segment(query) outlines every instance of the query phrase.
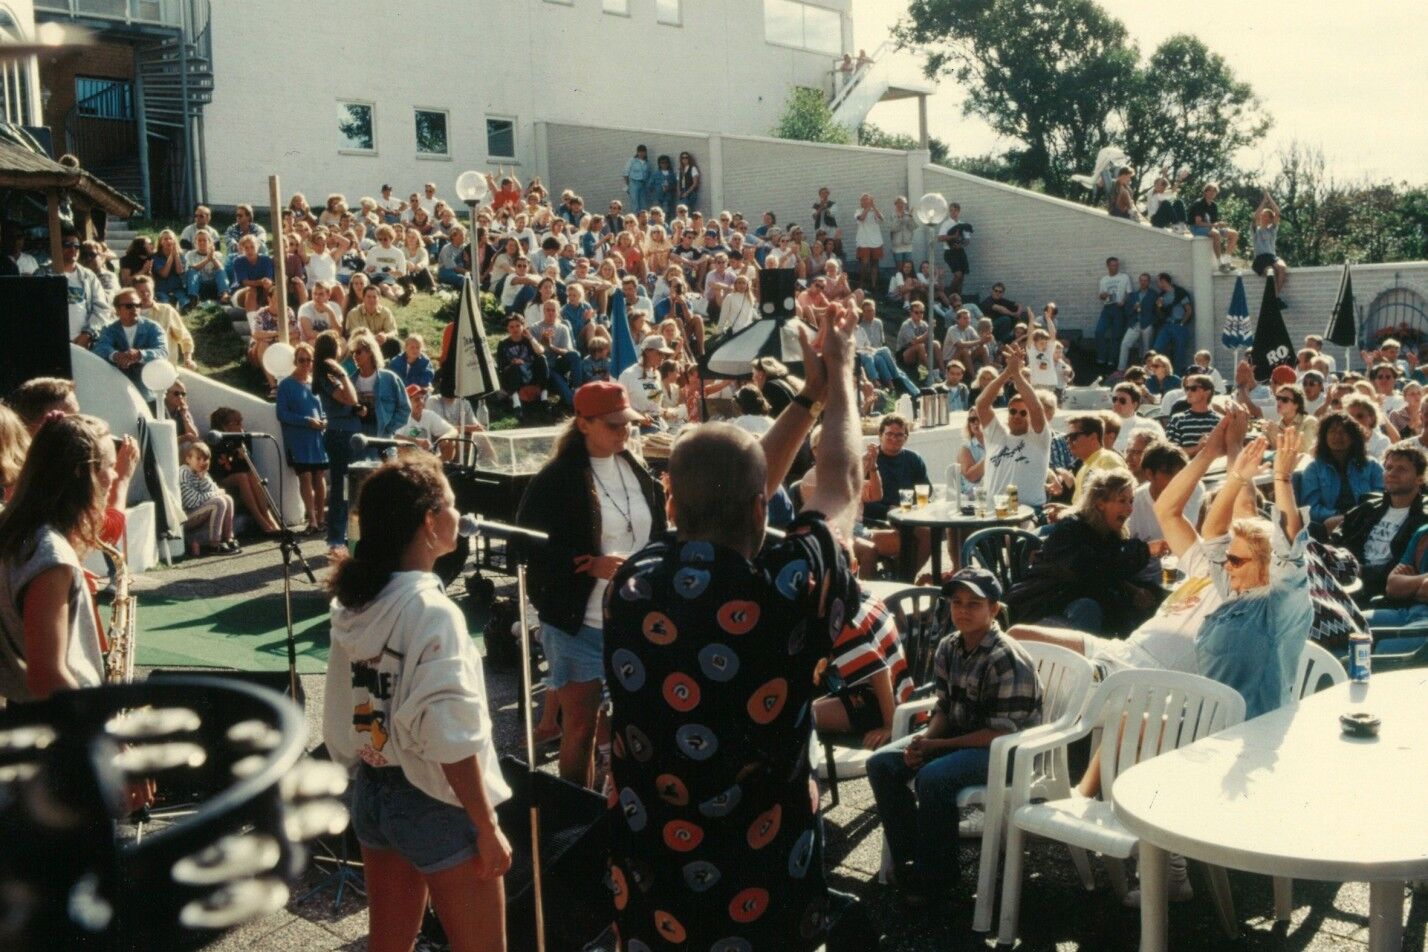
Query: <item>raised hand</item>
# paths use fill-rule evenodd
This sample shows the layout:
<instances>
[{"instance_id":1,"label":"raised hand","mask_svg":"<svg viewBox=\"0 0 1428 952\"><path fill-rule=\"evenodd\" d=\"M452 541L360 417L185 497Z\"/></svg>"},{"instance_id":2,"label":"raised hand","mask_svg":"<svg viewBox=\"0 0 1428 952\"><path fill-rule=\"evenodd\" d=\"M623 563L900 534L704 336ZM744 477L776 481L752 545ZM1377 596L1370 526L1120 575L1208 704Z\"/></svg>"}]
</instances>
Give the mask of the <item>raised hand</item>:
<instances>
[{"instance_id":1,"label":"raised hand","mask_svg":"<svg viewBox=\"0 0 1428 952\"><path fill-rule=\"evenodd\" d=\"M1247 483L1252 482L1262 462L1269 442L1261 435L1247 445L1237 457L1229 471L1232 474L1237 475Z\"/></svg>"},{"instance_id":2,"label":"raised hand","mask_svg":"<svg viewBox=\"0 0 1428 952\"><path fill-rule=\"evenodd\" d=\"M1300 433L1296 427L1284 427L1279 435L1276 448L1276 454L1274 462L1274 479L1279 480L1286 480L1291 479L1296 466L1300 450L1301 440Z\"/></svg>"},{"instance_id":3,"label":"raised hand","mask_svg":"<svg viewBox=\"0 0 1428 952\"><path fill-rule=\"evenodd\" d=\"M1010 344L1005 350L1005 360L1006 372L1012 376L1017 376L1022 372L1025 366L1025 351L1020 347Z\"/></svg>"}]
</instances>

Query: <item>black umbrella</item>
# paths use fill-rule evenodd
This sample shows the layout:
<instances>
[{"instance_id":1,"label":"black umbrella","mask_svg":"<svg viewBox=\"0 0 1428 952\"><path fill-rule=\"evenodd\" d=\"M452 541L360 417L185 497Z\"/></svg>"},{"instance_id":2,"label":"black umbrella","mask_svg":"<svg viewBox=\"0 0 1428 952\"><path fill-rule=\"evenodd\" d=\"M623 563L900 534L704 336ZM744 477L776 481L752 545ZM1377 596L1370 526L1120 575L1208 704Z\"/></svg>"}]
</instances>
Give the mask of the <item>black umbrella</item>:
<instances>
[{"instance_id":1,"label":"black umbrella","mask_svg":"<svg viewBox=\"0 0 1428 952\"><path fill-rule=\"evenodd\" d=\"M1328 342L1347 348L1353 348L1357 339L1355 304L1349 262L1344 263L1335 305L1324 335ZM1346 363L1345 370L1349 369Z\"/></svg>"},{"instance_id":2,"label":"black umbrella","mask_svg":"<svg viewBox=\"0 0 1428 952\"><path fill-rule=\"evenodd\" d=\"M1258 317L1251 354L1256 380L1267 380L1276 366L1284 365L1293 366L1295 362L1295 352L1292 340L1285 324L1271 274L1266 278L1264 294Z\"/></svg>"}]
</instances>

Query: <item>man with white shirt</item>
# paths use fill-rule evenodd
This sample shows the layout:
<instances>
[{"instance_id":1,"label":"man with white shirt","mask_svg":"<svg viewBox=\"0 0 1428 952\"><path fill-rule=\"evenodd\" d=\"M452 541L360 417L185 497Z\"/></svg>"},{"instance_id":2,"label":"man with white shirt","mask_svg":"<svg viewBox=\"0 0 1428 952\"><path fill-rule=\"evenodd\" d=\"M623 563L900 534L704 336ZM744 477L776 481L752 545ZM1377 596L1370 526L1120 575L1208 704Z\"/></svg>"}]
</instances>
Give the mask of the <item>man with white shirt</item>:
<instances>
[{"instance_id":1,"label":"man with white shirt","mask_svg":"<svg viewBox=\"0 0 1428 952\"><path fill-rule=\"evenodd\" d=\"M618 381L628 394L630 406L645 417L645 422L641 424L641 432L648 433L663 429L661 406L662 386L660 365L665 358L675 355L661 334L653 334L644 338L640 346L640 360L621 373Z\"/></svg>"},{"instance_id":2,"label":"man with white shirt","mask_svg":"<svg viewBox=\"0 0 1428 952\"><path fill-rule=\"evenodd\" d=\"M0 270L0 274L8 273L14 276L30 276L38 270L38 263L34 257L25 252L25 231L18 223L6 221L3 228L3 252L5 261L13 270Z\"/></svg>"},{"instance_id":3,"label":"man with white shirt","mask_svg":"<svg viewBox=\"0 0 1428 952\"><path fill-rule=\"evenodd\" d=\"M1183 450L1164 441L1156 441L1146 448L1141 458L1141 474L1146 479L1134 493L1132 513L1126 524L1128 536L1144 541L1150 546L1152 558L1146 569L1147 577L1158 577L1161 569L1160 560L1168 551L1164 533L1155 515L1154 505L1174 477L1188 465L1189 460ZM1195 486L1183 512L1184 517L1191 525L1198 526L1204 498L1204 488L1202 483Z\"/></svg>"},{"instance_id":4,"label":"man with white shirt","mask_svg":"<svg viewBox=\"0 0 1428 952\"><path fill-rule=\"evenodd\" d=\"M1425 474L1428 470L1428 454L1418 441L1403 441L1390 448L1383 457L1383 494L1368 494L1360 504L1350 509L1330 537L1331 544L1347 549L1359 560L1364 587L1362 599L1383 594L1389 572L1409 554L1416 563L1418 553L1407 553L1409 542L1419 528L1428 523L1428 497L1425 493Z\"/></svg>"},{"instance_id":5,"label":"man with white shirt","mask_svg":"<svg viewBox=\"0 0 1428 952\"><path fill-rule=\"evenodd\" d=\"M1324 350L1322 336L1317 334L1310 334L1305 336L1305 346L1315 352L1316 356L1326 361L1329 365L1327 373L1331 375L1337 373L1336 361L1333 355Z\"/></svg>"},{"instance_id":6,"label":"man with white shirt","mask_svg":"<svg viewBox=\"0 0 1428 952\"><path fill-rule=\"evenodd\" d=\"M1099 280L1098 297L1102 305L1095 332L1096 357L1102 371L1118 370L1117 362L1125 329L1125 303L1132 289L1130 275L1120 271L1120 261L1113 256L1106 259L1107 274Z\"/></svg>"},{"instance_id":7,"label":"man with white shirt","mask_svg":"<svg viewBox=\"0 0 1428 952\"><path fill-rule=\"evenodd\" d=\"M156 322L140 316L140 293L132 288L124 288L116 294L114 304L119 319L105 326L94 344L95 354L125 373L146 401L153 401L154 395L143 382L142 369L147 364L168 358L169 352L166 337L162 329Z\"/></svg>"},{"instance_id":8,"label":"man with white shirt","mask_svg":"<svg viewBox=\"0 0 1428 952\"><path fill-rule=\"evenodd\" d=\"M393 190L391 184L383 184L381 188L381 197L376 204L382 213L384 223L389 225L399 223L402 219L402 213L407 209L407 203L393 195Z\"/></svg>"},{"instance_id":9,"label":"man with white shirt","mask_svg":"<svg viewBox=\"0 0 1428 952\"><path fill-rule=\"evenodd\" d=\"M436 186L434 182L427 182L424 186L424 195L420 198L418 203L434 221L436 214L436 204L438 200Z\"/></svg>"},{"instance_id":10,"label":"man with white shirt","mask_svg":"<svg viewBox=\"0 0 1428 952\"><path fill-rule=\"evenodd\" d=\"M437 452L445 459L453 458L457 443L449 442L438 445L438 441L443 437L455 434L455 428L443 417L427 407L428 390L418 384L410 384L405 388L411 408L410 417L393 435L394 440L413 444L425 450Z\"/></svg>"},{"instance_id":11,"label":"man with white shirt","mask_svg":"<svg viewBox=\"0 0 1428 952\"><path fill-rule=\"evenodd\" d=\"M1020 503L1030 506L1039 513L1046 503L1046 480L1050 465L1052 434L1041 400L1033 388L1025 368L1025 354L1018 348L1012 347L1007 350L1006 367L979 395L974 410L983 429L985 448L985 470L982 482L990 499L1005 492L1008 485L1017 485ZM1005 425L993 410L993 403L1010 381L1016 392L1008 402Z\"/></svg>"},{"instance_id":12,"label":"man with white shirt","mask_svg":"<svg viewBox=\"0 0 1428 952\"><path fill-rule=\"evenodd\" d=\"M1112 410L1122 421L1121 428L1113 447L1116 452L1124 458L1137 432L1148 432L1159 438L1163 437L1163 431L1159 423L1152 419L1141 417L1138 413L1142 398L1140 389L1133 384L1123 383L1116 385L1112 391Z\"/></svg>"},{"instance_id":13,"label":"man with white shirt","mask_svg":"<svg viewBox=\"0 0 1428 952\"><path fill-rule=\"evenodd\" d=\"M96 274L78 263L81 242L77 232L67 228L62 237L61 271L67 282L69 333L72 342L87 349L93 346L103 329L115 319L115 313Z\"/></svg>"},{"instance_id":14,"label":"man with white shirt","mask_svg":"<svg viewBox=\"0 0 1428 952\"><path fill-rule=\"evenodd\" d=\"M179 241L181 249L188 250L197 247L197 232L206 232L210 236L212 247L217 249L219 245L220 233L210 225L212 216L211 211L206 205L198 205L195 209L192 223L185 227L181 233Z\"/></svg>"},{"instance_id":15,"label":"man with white shirt","mask_svg":"<svg viewBox=\"0 0 1428 952\"><path fill-rule=\"evenodd\" d=\"M1305 412L1311 415L1316 415L1325 402L1327 397L1324 387L1324 375L1316 370L1310 370L1305 372L1299 377L1299 384L1304 391L1305 401Z\"/></svg>"}]
</instances>

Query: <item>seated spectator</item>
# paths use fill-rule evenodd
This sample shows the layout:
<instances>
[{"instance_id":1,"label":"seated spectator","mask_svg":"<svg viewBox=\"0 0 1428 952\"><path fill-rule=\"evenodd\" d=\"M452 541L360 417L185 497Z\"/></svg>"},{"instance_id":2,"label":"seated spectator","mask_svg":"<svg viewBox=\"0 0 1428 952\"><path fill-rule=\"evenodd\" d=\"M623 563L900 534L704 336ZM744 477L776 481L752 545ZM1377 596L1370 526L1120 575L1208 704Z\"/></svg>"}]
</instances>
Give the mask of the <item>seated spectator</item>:
<instances>
[{"instance_id":1,"label":"seated spectator","mask_svg":"<svg viewBox=\"0 0 1428 952\"><path fill-rule=\"evenodd\" d=\"M990 363L992 359L990 349L993 342L990 320L985 328L974 326L971 311L963 306L955 312L953 324L948 329L942 345L942 352L946 361L956 360L969 370L974 371Z\"/></svg>"},{"instance_id":2,"label":"seated spectator","mask_svg":"<svg viewBox=\"0 0 1428 952\"><path fill-rule=\"evenodd\" d=\"M1130 537L1142 540L1150 546L1151 564L1147 566L1146 575L1159 579L1160 559L1169 552L1163 531L1155 515L1154 506L1173 478L1188 465L1188 457L1182 449L1159 439L1149 441L1141 448L1136 467L1132 468L1144 481L1137 487L1133 500L1132 512L1126 526ZM1205 493L1202 482L1194 487L1182 511L1184 517L1193 527L1199 527Z\"/></svg>"},{"instance_id":3,"label":"seated spectator","mask_svg":"<svg viewBox=\"0 0 1428 952\"><path fill-rule=\"evenodd\" d=\"M591 338L589 346L589 352L582 362L582 379L587 382L599 380L607 383L611 378L611 365L610 361L611 339L607 336L596 336Z\"/></svg>"},{"instance_id":4,"label":"seated spectator","mask_svg":"<svg viewBox=\"0 0 1428 952\"><path fill-rule=\"evenodd\" d=\"M1021 305L1005 296L1005 284L998 282L992 286L990 295L980 303L980 310L993 321L993 330L996 340L1004 343L1012 340L1014 328L1018 320L1025 320L1029 325L1035 319L1029 307Z\"/></svg>"},{"instance_id":5,"label":"seated spectator","mask_svg":"<svg viewBox=\"0 0 1428 952\"><path fill-rule=\"evenodd\" d=\"M751 373L753 384L769 403L772 414L775 418L789 405L803 382L791 374L787 366L775 358L769 357L759 357L752 362Z\"/></svg>"},{"instance_id":6,"label":"seated spectator","mask_svg":"<svg viewBox=\"0 0 1428 952\"><path fill-rule=\"evenodd\" d=\"M435 370L432 360L424 352L424 339L418 334L412 333L405 339L403 352L389 361L386 368L396 373L402 380L404 386L416 385L423 388L430 388L435 378Z\"/></svg>"},{"instance_id":7,"label":"seated spectator","mask_svg":"<svg viewBox=\"0 0 1428 952\"><path fill-rule=\"evenodd\" d=\"M569 326L559 318L559 303L554 297L544 301L541 308L541 319L531 329L533 336L541 345L549 372L548 379L560 396L563 403L573 409L573 393L582 383L583 363Z\"/></svg>"},{"instance_id":8,"label":"seated spectator","mask_svg":"<svg viewBox=\"0 0 1428 952\"><path fill-rule=\"evenodd\" d=\"M140 294L132 288L124 288L115 296L114 307L119 319L104 328L93 346L95 354L119 369L127 376L146 401L152 403L155 396L143 382L142 371L144 366L155 361L168 359L169 352L166 337L161 327L154 321L140 317Z\"/></svg>"},{"instance_id":9,"label":"seated spectator","mask_svg":"<svg viewBox=\"0 0 1428 952\"><path fill-rule=\"evenodd\" d=\"M889 301L900 304L904 309L908 309L913 300L926 300L926 286L918 276L912 261L908 259L898 264L897 269L889 281L886 296Z\"/></svg>"},{"instance_id":10,"label":"seated spectator","mask_svg":"<svg viewBox=\"0 0 1428 952\"><path fill-rule=\"evenodd\" d=\"M1348 511L1329 537L1330 544L1346 549L1358 559L1364 588L1358 599L1362 602L1385 593L1385 584L1392 569L1411 556L1407 564L1413 568L1423 561L1421 554L1410 545L1410 540L1428 521L1428 496L1425 492L1425 472L1428 468L1428 455L1419 443L1406 441L1394 445L1386 453L1382 464L1383 494L1366 494L1361 503Z\"/></svg>"},{"instance_id":11,"label":"seated spectator","mask_svg":"<svg viewBox=\"0 0 1428 952\"><path fill-rule=\"evenodd\" d=\"M1173 189L1167 176L1161 175L1154 180L1151 192L1147 194L1145 205L1145 216L1154 227L1176 230L1183 230L1187 228L1188 220L1184 203Z\"/></svg>"},{"instance_id":12,"label":"seated spectator","mask_svg":"<svg viewBox=\"0 0 1428 952\"><path fill-rule=\"evenodd\" d=\"M275 273L272 258L259 253L260 243L254 235L246 234L238 240L238 255L231 260L233 282L237 289L232 296L233 305L251 313L266 305L272 292Z\"/></svg>"},{"instance_id":13,"label":"seated spectator","mask_svg":"<svg viewBox=\"0 0 1428 952\"><path fill-rule=\"evenodd\" d=\"M173 305L157 302L154 298L154 281L147 275L141 275L134 281L133 290L139 294L139 317L155 322L163 331L170 350L170 359L177 358L176 362L189 369L196 369L197 365L193 360L194 340L177 309Z\"/></svg>"},{"instance_id":14,"label":"seated spectator","mask_svg":"<svg viewBox=\"0 0 1428 952\"><path fill-rule=\"evenodd\" d=\"M211 474L213 478L228 494L241 503L260 531L266 535L277 535L281 530L264 505L259 477L246 457L252 438L245 436L224 437L212 450ZM228 407L219 407L210 414L209 423L210 429L225 433L241 433L244 429L241 411Z\"/></svg>"},{"instance_id":15,"label":"seated spectator","mask_svg":"<svg viewBox=\"0 0 1428 952\"><path fill-rule=\"evenodd\" d=\"M966 374L966 369L959 361L953 360L948 362L944 370L946 377L945 381L946 397L949 412L965 412L971 410L972 402L969 388L965 382Z\"/></svg>"},{"instance_id":16,"label":"seated spectator","mask_svg":"<svg viewBox=\"0 0 1428 952\"><path fill-rule=\"evenodd\" d=\"M1229 257L1237 252L1239 233L1221 219L1216 199L1219 193L1218 184L1209 183L1204 186L1201 197L1188 208L1191 233L1197 237L1210 237L1212 252L1222 271L1234 270Z\"/></svg>"},{"instance_id":17,"label":"seated spectator","mask_svg":"<svg viewBox=\"0 0 1428 952\"><path fill-rule=\"evenodd\" d=\"M57 412L66 416L72 416L81 413L73 381L57 377L34 377L20 385L5 397L5 404L18 415L30 437L34 436L52 412Z\"/></svg>"},{"instance_id":18,"label":"seated spectator","mask_svg":"<svg viewBox=\"0 0 1428 952\"><path fill-rule=\"evenodd\" d=\"M212 452L202 440L188 444L183 453L183 465L180 469L180 492L181 502L186 518L182 527L193 531L188 550L191 556L198 557L202 551L233 553L241 551L233 535L234 503L232 497L222 490L209 474Z\"/></svg>"},{"instance_id":19,"label":"seated spectator","mask_svg":"<svg viewBox=\"0 0 1428 952\"><path fill-rule=\"evenodd\" d=\"M1282 429L1291 428L1298 430L1300 434L1300 445L1306 447L1314 446L1317 441L1318 419L1308 412L1304 390L1296 384L1282 384L1275 388L1275 398L1278 417L1267 425L1266 432L1269 438L1277 441L1278 434Z\"/></svg>"},{"instance_id":20,"label":"seated spectator","mask_svg":"<svg viewBox=\"0 0 1428 952\"><path fill-rule=\"evenodd\" d=\"M276 343L292 344L301 341L301 328L294 311L288 310L287 327L283 327L274 304L270 304L247 314L250 334L247 349L247 358L250 365L262 373L269 387L268 398L272 399L276 396L277 380L265 367L264 357L269 347Z\"/></svg>"},{"instance_id":21,"label":"seated spectator","mask_svg":"<svg viewBox=\"0 0 1428 952\"><path fill-rule=\"evenodd\" d=\"M821 733L854 734L862 738L863 749L874 750L888 743L895 707L911 698L915 687L909 674L894 617L877 597L863 588L857 608L834 639L827 664L819 667L816 677L829 694L812 702L815 729Z\"/></svg>"},{"instance_id":22,"label":"seated spectator","mask_svg":"<svg viewBox=\"0 0 1428 952\"><path fill-rule=\"evenodd\" d=\"M1146 542L1128 535L1126 526L1133 511L1136 483L1133 474L1121 467L1095 471L1085 482L1085 487L1073 509L1058 519L1022 580L1013 587L1009 600L1012 623L1046 621L1056 625L1115 637L1124 636L1144 622L1154 611L1158 601L1154 592L1145 586L1145 570L1151 555Z\"/></svg>"},{"instance_id":23,"label":"seated spectator","mask_svg":"<svg viewBox=\"0 0 1428 952\"><path fill-rule=\"evenodd\" d=\"M1362 428L1365 440L1365 452L1372 459L1380 459L1391 444L1397 441L1398 434L1387 421L1378 404L1373 398L1359 394L1345 397L1342 401L1343 410Z\"/></svg>"},{"instance_id":24,"label":"seated spectator","mask_svg":"<svg viewBox=\"0 0 1428 952\"><path fill-rule=\"evenodd\" d=\"M430 292L435 290L435 282L430 265L430 255L421 236L415 229L404 228L400 230L401 240L401 248L405 261L405 270L398 279L399 283L406 291L406 300L410 300L411 294L416 290Z\"/></svg>"},{"instance_id":25,"label":"seated spectator","mask_svg":"<svg viewBox=\"0 0 1428 952\"><path fill-rule=\"evenodd\" d=\"M1368 374L1374 390L1374 395L1384 414L1390 414L1401 409L1406 402L1397 390L1401 374L1396 364L1385 361L1373 366Z\"/></svg>"},{"instance_id":26,"label":"seated spectator","mask_svg":"<svg viewBox=\"0 0 1428 952\"><path fill-rule=\"evenodd\" d=\"M188 444L203 439L197 429L195 420L189 406L187 386L182 380L175 380L165 393L165 413L175 426L177 443L181 452Z\"/></svg>"},{"instance_id":27,"label":"seated spectator","mask_svg":"<svg viewBox=\"0 0 1428 952\"><path fill-rule=\"evenodd\" d=\"M132 240L119 262L120 286L131 287L134 279L140 274L153 275L153 267L154 245L151 239L146 236L140 235Z\"/></svg>"},{"instance_id":28,"label":"seated spectator","mask_svg":"<svg viewBox=\"0 0 1428 952\"><path fill-rule=\"evenodd\" d=\"M1168 394L1182 388L1181 378L1174 374L1169 358L1159 354L1154 354L1146 360L1147 373L1144 379L1144 385L1147 392L1154 397L1163 398ZM1211 384L1211 397L1215 393L1212 379ZM1167 412L1172 408L1166 406Z\"/></svg>"},{"instance_id":29,"label":"seated spectator","mask_svg":"<svg viewBox=\"0 0 1428 952\"><path fill-rule=\"evenodd\" d=\"M179 238L180 247L185 250L190 250L198 247L198 233L206 233L209 237L211 247L217 248L221 237L218 231L211 226L212 213L208 207L203 205L197 205L194 211L192 222L181 231Z\"/></svg>"},{"instance_id":30,"label":"seated spectator","mask_svg":"<svg viewBox=\"0 0 1428 952\"><path fill-rule=\"evenodd\" d=\"M384 297L405 303L411 292L404 293L400 281L408 273L406 252L395 244L395 232L390 225L382 225L376 229L376 245L367 254L363 270Z\"/></svg>"},{"instance_id":31,"label":"seated spectator","mask_svg":"<svg viewBox=\"0 0 1428 952\"><path fill-rule=\"evenodd\" d=\"M532 399L545 387L548 372L543 349L534 338L518 313L507 316L507 337L498 342L495 353L498 373L503 395L509 396L519 411L523 399ZM522 397L522 391L527 391L528 397Z\"/></svg>"},{"instance_id":32,"label":"seated spectator","mask_svg":"<svg viewBox=\"0 0 1428 952\"><path fill-rule=\"evenodd\" d=\"M467 231L458 224L450 233L448 243L441 248L437 256L437 281L444 286L460 290L471 271L471 261L469 250L466 246ZM496 279L492 277L493 287ZM503 306L506 301L503 295ZM514 291L510 298L514 299Z\"/></svg>"},{"instance_id":33,"label":"seated spectator","mask_svg":"<svg viewBox=\"0 0 1428 952\"><path fill-rule=\"evenodd\" d=\"M151 260L150 275L154 281L155 297L161 302L177 306L180 311L186 310L193 302L187 291L184 254L173 231L165 228L159 235L156 250Z\"/></svg>"},{"instance_id":34,"label":"seated spectator","mask_svg":"<svg viewBox=\"0 0 1428 952\"><path fill-rule=\"evenodd\" d=\"M1071 416L1067 422L1066 437L1068 448L1079 464L1076 468L1072 499L1073 507L1081 501L1088 475L1099 470L1114 470L1123 469L1125 465L1120 456L1104 446L1104 419L1098 414L1089 413Z\"/></svg>"},{"instance_id":35,"label":"seated spectator","mask_svg":"<svg viewBox=\"0 0 1428 952\"><path fill-rule=\"evenodd\" d=\"M1254 366L1247 360L1241 360L1235 369L1235 385L1231 395L1233 400L1245 408L1252 419L1259 419L1267 416L1269 410L1274 409L1274 394L1270 387L1258 382L1255 378ZM1286 373L1292 374L1291 370L1285 367Z\"/></svg>"},{"instance_id":36,"label":"seated spectator","mask_svg":"<svg viewBox=\"0 0 1428 952\"><path fill-rule=\"evenodd\" d=\"M860 306L859 323L855 329L854 337L858 361L866 378L884 389L898 388L914 399L918 397L921 391L896 363L890 350L885 346L884 327L876 312L874 301L864 300Z\"/></svg>"},{"instance_id":37,"label":"seated spectator","mask_svg":"<svg viewBox=\"0 0 1428 952\"><path fill-rule=\"evenodd\" d=\"M443 437L458 435L456 429L441 414L427 406L430 390L425 387L414 383L406 386L405 390L410 406L410 417L394 434L393 438L439 455L446 460L454 459L458 444L449 440L443 441Z\"/></svg>"},{"instance_id":38,"label":"seated spectator","mask_svg":"<svg viewBox=\"0 0 1428 952\"><path fill-rule=\"evenodd\" d=\"M348 311L342 323L348 338L360 330L369 331L375 339L383 355L389 359L401 352L401 345L397 339L398 329L393 314L381 301L381 293L375 285L365 285L362 291L361 304Z\"/></svg>"},{"instance_id":39,"label":"seated spectator","mask_svg":"<svg viewBox=\"0 0 1428 952\"><path fill-rule=\"evenodd\" d=\"M211 237L212 229L204 229L195 234L193 250L187 252L184 257L186 290L188 298L193 301L213 297L222 304L228 304L230 299L228 275L221 255L217 248L215 239Z\"/></svg>"},{"instance_id":40,"label":"seated spectator","mask_svg":"<svg viewBox=\"0 0 1428 952\"><path fill-rule=\"evenodd\" d=\"M985 784L992 740L1039 723L1043 695L1034 664L1019 645L1002 633L996 621L1003 593L995 576L981 568L960 569L943 587L953 629L937 645L933 667L937 703L927 729L882 748L870 760L866 769L894 862L898 884L908 905L918 906L956 886L958 875L958 794L963 787Z\"/></svg>"},{"instance_id":41,"label":"seated spectator","mask_svg":"<svg viewBox=\"0 0 1428 952\"><path fill-rule=\"evenodd\" d=\"M1309 508L1310 521L1329 533L1339 527L1348 512L1363 502L1370 493L1384 490L1383 470L1380 464L1366 454L1364 430L1345 412L1330 412L1320 420L1314 458L1302 472L1300 501Z\"/></svg>"},{"instance_id":42,"label":"seated spectator","mask_svg":"<svg viewBox=\"0 0 1428 952\"><path fill-rule=\"evenodd\" d=\"M1388 421L1399 433L1401 439L1419 435L1423 429L1421 419L1423 391L1424 385L1416 380L1410 380L1404 384L1401 394L1404 404L1398 409L1388 413Z\"/></svg>"},{"instance_id":43,"label":"seated spectator","mask_svg":"<svg viewBox=\"0 0 1428 952\"><path fill-rule=\"evenodd\" d=\"M1201 440L1213 431L1221 417L1209 407L1213 394L1211 378L1204 375L1194 375L1185 382L1184 395L1190 407L1180 412L1172 414L1165 426L1166 435L1171 443L1181 447L1193 458L1200 450ZM1156 360L1164 361L1163 357Z\"/></svg>"},{"instance_id":44,"label":"seated spectator","mask_svg":"<svg viewBox=\"0 0 1428 952\"><path fill-rule=\"evenodd\" d=\"M901 367L915 380L919 378L919 371L927 370L926 385L931 386L941 381L943 373L937 368L941 363L942 350L939 343L933 339L933 329L925 318L925 305L920 301L915 301L910 305L908 316L899 328L895 350ZM927 346L932 347L932 355L929 362Z\"/></svg>"},{"instance_id":45,"label":"seated spectator","mask_svg":"<svg viewBox=\"0 0 1428 952\"><path fill-rule=\"evenodd\" d=\"M1112 448L1123 457L1136 432L1146 432L1157 438L1164 434L1159 422L1140 416L1138 412L1143 399L1140 388L1130 383L1121 382L1112 389L1112 412L1121 419L1121 428Z\"/></svg>"},{"instance_id":46,"label":"seated spectator","mask_svg":"<svg viewBox=\"0 0 1428 952\"><path fill-rule=\"evenodd\" d=\"M730 424L757 436L761 436L772 428L773 422L770 406L756 387L748 385L739 388L735 393L734 400L740 411L740 415L729 420Z\"/></svg>"},{"instance_id":47,"label":"seated spectator","mask_svg":"<svg viewBox=\"0 0 1428 952\"><path fill-rule=\"evenodd\" d=\"M345 337L342 309L332 295L341 291L336 282L319 281L312 287L312 298L297 309L297 317L302 340L310 344L315 342L317 336L327 330L334 330Z\"/></svg>"}]
</instances>

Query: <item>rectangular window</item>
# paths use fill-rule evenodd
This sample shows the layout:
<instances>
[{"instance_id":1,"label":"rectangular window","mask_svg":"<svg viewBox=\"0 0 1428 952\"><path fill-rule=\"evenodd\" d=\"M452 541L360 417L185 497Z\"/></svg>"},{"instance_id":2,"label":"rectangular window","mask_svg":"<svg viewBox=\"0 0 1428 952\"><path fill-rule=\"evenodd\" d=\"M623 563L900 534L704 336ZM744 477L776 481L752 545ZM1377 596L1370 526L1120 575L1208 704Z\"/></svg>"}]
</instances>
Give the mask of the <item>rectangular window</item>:
<instances>
[{"instance_id":1,"label":"rectangular window","mask_svg":"<svg viewBox=\"0 0 1428 952\"><path fill-rule=\"evenodd\" d=\"M658 23L667 25L682 26L682 0L656 0L656 18Z\"/></svg>"},{"instance_id":2,"label":"rectangular window","mask_svg":"<svg viewBox=\"0 0 1428 952\"><path fill-rule=\"evenodd\" d=\"M76 80L76 104L79 115L83 117L133 121L135 117L134 112L133 83L128 80L78 76Z\"/></svg>"},{"instance_id":3,"label":"rectangular window","mask_svg":"<svg viewBox=\"0 0 1428 952\"><path fill-rule=\"evenodd\" d=\"M443 110L416 109L414 113L416 150L419 155L449 157L448 134L448 113Z\"/></svg>"},{"instance_id":4,"label":"rectangular window","mask_svg":"<svg viewBox=\"0 0 1428 952\"><path fill-rule=\"evenodd\" d=\"M602 0L604 13L630 16L629 4L629 0Z\"/></svg>"},{"instance_id":5,"label":"rectangular window","mask_svg":"<svg viewBox=\"0 0 1428 952\"><path fill-rule=\"evenodd\" d=\"M514 120L505 118L487 118L486 122L487 140L487 153L489 158L512 159L516 158L515 147L515 125Z\"/></svg>"},{"instance_id":6,"label":"rectangular window","mask_svg":"<svg viewBox=\"0 0 1428 952\"><path fill-rule=\"evenodd\" d=\"M765 34L767 42L834 56L842 54L842 17L837 11L791 0L765 0Z\"/></svg>"},{"instance_id":7,"label":"rectangular window","mask_svg":"<svg viewBox=\"0 0 1428 952\"><path fill-rule=\"evenodd\" d=\"M374 106L368 103L340 101L337 104L337 117L341 151L371 153L375 152Z\"/></svg>"}]
</instances>

